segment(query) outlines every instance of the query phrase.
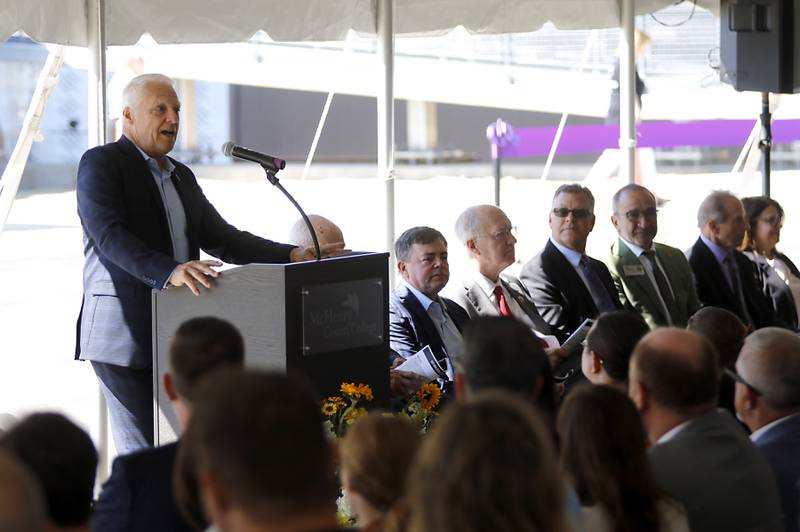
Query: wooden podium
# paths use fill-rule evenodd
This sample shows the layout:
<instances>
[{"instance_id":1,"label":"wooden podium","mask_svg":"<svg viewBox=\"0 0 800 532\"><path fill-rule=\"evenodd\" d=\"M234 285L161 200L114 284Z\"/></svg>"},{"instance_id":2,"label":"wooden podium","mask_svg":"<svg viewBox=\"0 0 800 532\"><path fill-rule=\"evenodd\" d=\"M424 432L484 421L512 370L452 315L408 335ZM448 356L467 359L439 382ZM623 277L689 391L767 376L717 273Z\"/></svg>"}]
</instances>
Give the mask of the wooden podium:
<instances>
[{"instance_id":1,"label":"wooden podium","mask_svg":"<svg viewBox=\"0 0 800 532\"><path fill-rule=\"evenodd\" d=\"M174 410L163 389L163 375L169 368L169 344L180 323L194 317L213 316L228 320L238 327L245 341L246 366L285 371L299 371L309 378L320 398L337 394L341 382L362 382L372 386L376 406L387 406L389 401L388 292L388 253L354 253L319 261L283 264L254 264L224 270L211 290L201 289L201 296L195 296L185 287L153 292L153 346L154 434L156 446L176 440L178 427Z\"/></svg>"}]
</instances>

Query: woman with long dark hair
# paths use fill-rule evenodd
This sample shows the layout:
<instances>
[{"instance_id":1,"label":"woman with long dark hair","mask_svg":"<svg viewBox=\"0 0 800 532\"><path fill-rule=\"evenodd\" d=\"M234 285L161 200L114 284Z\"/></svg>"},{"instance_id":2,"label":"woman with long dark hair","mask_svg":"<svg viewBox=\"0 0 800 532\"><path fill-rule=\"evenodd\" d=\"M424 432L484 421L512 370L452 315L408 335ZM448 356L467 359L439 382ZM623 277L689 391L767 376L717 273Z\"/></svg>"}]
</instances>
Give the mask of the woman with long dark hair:
<instances>
[{"instance_id":1,"label":"woman with long dark hair","mask_svg":"<svg viewBox=\"0 0 800 532\"><path fill-rule=\"evenodd\" d=\"M408 507L410 511L406 532L563 532L569 529L563 511L563 486L556 462L550 435L541 419L530 404L507 392L491 390L477 394L473 399L449 405L421 446L409 475L407 490Z\"/></svg>"},{"instance_id":2,"label":"woman with long dark hair","mask_svg":"<svg viewBox=\"0 0 800 532\"><path fill-rule=\"evenodd\" d=\"M657 485L646 455L646 435L639 414L634 405L623 392L606 385L582 385L573 390L562 405L558 418L557 427L561 442L561 461L563 469L572 482L583 506L583 529L588 532L688 532L689 528L685 513L681 505L666 495Z\"/></svg>"}]
</instances>

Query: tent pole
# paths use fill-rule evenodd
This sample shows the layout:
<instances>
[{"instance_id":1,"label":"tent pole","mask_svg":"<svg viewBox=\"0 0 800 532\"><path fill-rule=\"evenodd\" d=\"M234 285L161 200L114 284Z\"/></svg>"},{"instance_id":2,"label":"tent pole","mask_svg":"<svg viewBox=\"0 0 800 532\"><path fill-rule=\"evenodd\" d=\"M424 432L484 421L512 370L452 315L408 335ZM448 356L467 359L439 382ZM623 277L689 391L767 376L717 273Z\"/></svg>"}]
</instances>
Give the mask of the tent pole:
<instances>
[{"instance_id":1,"label":"tent pole","mask_svg":"<svg viewBox=\"0 0 800 532\"><path fill-rule=\"evenodd\" d=\"M107 111L106 107L107 95L106 35L105 0L87 0L87 38L89 58L88 81L88 147L92 147L105 144L107 137ZM100 486L108 476L109 468L109 448L107 404L104 397L98 386L98 464L96 485Z\"/></svg>"},{"instance_id":2,"label":"tent pole","mask_svg":"<svg viewBox=\"0 0 800 532\"><path fill-rule=\"evenodd\" d=\"M620 64L620 137L619 142L621 162L620 167L622 175L627 183L634 183L635 177L636 132L635 121L635 82L634 19L634 6L635 0L622 0L621 17L620 52L619 58Z\"/></svg>"},{"instance_id":3,"label":"tent pole","mask_svg":"<svg viewBox=\"0 0 800 532\"><path fill-rule=\"evenodd\" d=\"M378 164L378 176L385 181L386 218L386 248L390 253L390 266L389 271L390 289L394 286L395 272L393 257L394 236L395 232L394 149L394 47L393 7L394 0L377 0L377 46L378 58L382 67L378 84L377 105L378 152L377 156Z\"/></svg>"}]
</instances>

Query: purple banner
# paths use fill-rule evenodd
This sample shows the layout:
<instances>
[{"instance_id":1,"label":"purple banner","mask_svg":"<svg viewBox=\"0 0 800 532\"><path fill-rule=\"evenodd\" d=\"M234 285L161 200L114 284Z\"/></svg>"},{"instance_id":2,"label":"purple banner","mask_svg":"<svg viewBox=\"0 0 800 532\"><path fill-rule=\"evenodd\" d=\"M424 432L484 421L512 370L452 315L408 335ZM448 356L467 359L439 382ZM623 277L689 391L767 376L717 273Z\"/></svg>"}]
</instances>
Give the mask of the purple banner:
<instances>
[{"instance_id":1,"label":"purple banner","mask_svg":"<svg viewBox=\"0 0 800 532\"><path fill-rule=\"evenodd\" d=\"M711 147L743 146L756 122L755 120L706 120L686 122L643 122L637 125L637 147L670 148L688 146ZM598 153L610 148L619 148L619 127L615 125L598 124L600 125L578 125L565 127L557 150L558 154L571 154ZM557 131L556 127L540 128L509 128L510 133L498 144L491 137L493 158L497 156L503 158L547 156ZM773 120L772 127L773 143L778 144L800 140L800 120Z\"/></svg>"}]
</instances>

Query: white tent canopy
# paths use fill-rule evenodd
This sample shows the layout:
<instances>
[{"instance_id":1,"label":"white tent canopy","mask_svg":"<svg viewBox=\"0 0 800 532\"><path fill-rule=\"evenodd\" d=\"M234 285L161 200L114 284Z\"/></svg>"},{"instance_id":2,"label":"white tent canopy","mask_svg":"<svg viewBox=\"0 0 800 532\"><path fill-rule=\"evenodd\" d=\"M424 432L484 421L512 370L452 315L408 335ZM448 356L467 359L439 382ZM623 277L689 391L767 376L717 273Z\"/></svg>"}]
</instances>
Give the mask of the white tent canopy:
<instances>
[{"instance_id":1,"label":"white tent canopy","mask_svg":"<svg viewBox=\"0 0 800 532\"><path fill-rule=\"evenodd\" d=\"M264 31L275 41L342 41L349 30L370 35L378 34L377 22L378 0L230 0L224 1L172 0L166 3L153 1L105 0L107 45L128 45L136 43L143 33L149 33L158 43L209 43L246 41L259 31ZM460 25L472 33L493 34L536 31L549 21L561 29L585 29L619 27L623 0L394 0L394 35L443 34ZM39 42L81 46L89 46L86 0L4 0L0 13L0 42L20 30ZM635 0L635 15L650 13L675 3L671 0ZM701 7L715 9L719 0L697 0Z\"/></svg>"}]
</instances>

